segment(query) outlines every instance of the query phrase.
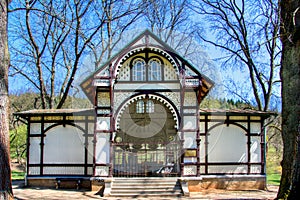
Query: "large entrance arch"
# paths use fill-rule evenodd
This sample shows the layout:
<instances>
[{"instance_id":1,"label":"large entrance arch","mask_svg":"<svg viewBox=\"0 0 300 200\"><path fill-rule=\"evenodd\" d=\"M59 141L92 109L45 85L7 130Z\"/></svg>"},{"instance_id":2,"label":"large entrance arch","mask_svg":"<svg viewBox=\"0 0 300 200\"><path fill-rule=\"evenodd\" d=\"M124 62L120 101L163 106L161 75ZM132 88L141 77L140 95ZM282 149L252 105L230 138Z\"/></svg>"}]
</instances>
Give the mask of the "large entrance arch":
<instances>
[{"instance_id":1,"label":"large entrance arch","mask_svg":"<svg viewBox=\"0 0 300 200\"><path fill-rule=\"evenodd\" d=\"M160 98L152 95L142 95L130 100L124 107L118 117L117 126L118 128L113 143L113 176L121 177L156 176L176 176L180 174L180 168L179 166L181 150L180 140L178 135L177 128L178 124L177 117L174 117L174 108L169 105Z\"/></svg>"}]
</instances>

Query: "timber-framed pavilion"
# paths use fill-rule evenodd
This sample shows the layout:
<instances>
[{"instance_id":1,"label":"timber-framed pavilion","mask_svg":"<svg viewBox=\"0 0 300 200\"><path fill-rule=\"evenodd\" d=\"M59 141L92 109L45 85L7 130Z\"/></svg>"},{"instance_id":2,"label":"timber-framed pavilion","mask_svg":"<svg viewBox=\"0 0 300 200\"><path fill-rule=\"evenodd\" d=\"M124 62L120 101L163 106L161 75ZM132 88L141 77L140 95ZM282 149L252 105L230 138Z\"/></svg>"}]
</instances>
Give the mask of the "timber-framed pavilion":
<instances>
[{"instance_id":1,"label":"timber-framed pavilion","mask_svg":"<svg viewBox=\"0 0 300 200\"><path fill-rule=\"evenodd\" d=\"M92 109L33 110L16 113L18 117L25 119L28 126L27 153L27 172L26 179L28 185L37 185L54 186L58 179L72 178L80 181L81 186L92 187L100 180L105 180L107 189L115 178L122 177L132 178L141 177L177 178L188 191L198 191L205 188L212 187L218 188L222 187L250 189L264 189L266 185L265 154L265 120L270 117L269 113L251 110L234 110L200 109L201 102L212 88L214 83L166 44L149 31L146 30L81 83L81 87L94 106ZM109 195L110 189L105 193Z\"/></svg>"}]
</instances>

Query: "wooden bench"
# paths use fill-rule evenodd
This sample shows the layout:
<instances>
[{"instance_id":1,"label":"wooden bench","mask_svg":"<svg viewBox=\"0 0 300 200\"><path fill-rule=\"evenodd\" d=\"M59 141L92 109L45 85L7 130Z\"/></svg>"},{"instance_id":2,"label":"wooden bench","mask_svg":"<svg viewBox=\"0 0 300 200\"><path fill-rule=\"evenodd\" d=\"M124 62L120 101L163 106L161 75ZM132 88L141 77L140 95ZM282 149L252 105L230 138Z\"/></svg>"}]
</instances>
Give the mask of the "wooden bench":
<instances>
[{"instance_id":1,"label":"wooden bench","mask_svg":"<svg viewBox=\"0 0 300 200\"><path fill-rule=\"evenodd\" d=\"M82 180L82 178L70 177L66 177L62 178L56 178L56 189L59 189L61 187L61 183L64 182L71 182L75 183L77 191L78 190L79 190L81 186Z\"/></svg>"}]
</instances>

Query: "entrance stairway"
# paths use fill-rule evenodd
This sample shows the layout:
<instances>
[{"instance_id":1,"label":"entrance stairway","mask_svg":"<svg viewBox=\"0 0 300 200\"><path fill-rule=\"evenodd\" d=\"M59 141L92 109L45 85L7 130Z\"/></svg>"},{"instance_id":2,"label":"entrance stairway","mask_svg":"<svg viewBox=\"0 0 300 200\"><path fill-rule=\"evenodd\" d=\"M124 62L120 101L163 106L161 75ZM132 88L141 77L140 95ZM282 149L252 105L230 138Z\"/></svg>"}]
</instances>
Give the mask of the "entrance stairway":
<instances>
[{"instance_id":1,"label":"entrance stairway","mask_svg":"<svg viewBox=\"0 0 300 200\"><path fill-rule=\"evenodd\" d=\"M161 178L147 177L145 178L114 178L111 189L110 196L113 197L129 197L133 198L142 197L179 197L183 195L180 183L177 178L171 178L167 177Z\"/></svg>"}]
</instances>

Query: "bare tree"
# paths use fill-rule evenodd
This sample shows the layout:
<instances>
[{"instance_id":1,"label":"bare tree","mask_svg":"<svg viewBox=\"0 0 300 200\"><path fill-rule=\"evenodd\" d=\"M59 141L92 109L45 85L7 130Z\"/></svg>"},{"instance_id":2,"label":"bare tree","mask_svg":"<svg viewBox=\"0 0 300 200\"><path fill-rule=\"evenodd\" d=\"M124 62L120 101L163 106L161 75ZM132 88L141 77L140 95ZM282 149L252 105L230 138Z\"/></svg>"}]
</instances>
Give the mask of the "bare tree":
<instances>
[{"instance_id":1,"label":"bare tree","mask_svg":"<svg viewBox=\"0 0 300 200\"><path fill-rule=\"evenodd\" d=\"M83 57L88 54L93 44L101 44L101 30L112 22L127 17L136 11L130 8L134 5L131 1L118 3L119 12L112 14L106 13L119 1L59 1L53 0L49 1L39 0L27 1L24 5L22 1L14 3L11 7L11 15L13 19L11 32L16 33L9 38L15 42L11 43L12 65L11 75L20 75L28 81L40 94L42 104L42 108L62 108L74 85L74 79L78 70L83 62ZM107 28L106 33L111 34L112 28Z\"/></svg>"},{"instance_id":2,"label":"bare tree","mask_svg":"<svg viewBox=\"0 0 300 200\"><path fill-rule=\"evenodd\" d=\"M9 141L9 127L8 120L9 122L8 109L8 76L9 58L7 36L7 16L8 0L0 0L0 25L1 23L0 30L0 199L3 200L9 199L12 194L11 175L10 163L10 159L9 148L10 150Z\"/></svg>"},{"instance_id":3,"label":"bare tree","mask_svg":"<svg viewBox=\"0 0 300 200\"><path fill-rule=\"evenodd\" d=\"M119 1L114 1L112 4L111 1L102 1L102 12L106 19L105 24L100 28L99 33L99 40L92 41L89 45L90 50L91 48L92 59L94 62L94 69L96 69L104 62L111 57L113 53L119 45L119 43L123 37L123 33L141 16L141 5L137 2L128 2L127 4L123 4L123 2ZM125 14L128 17L117 17ZM99 16L101 14L97 11L96 11Z\"/></svg>"},{"instance_id":4,"label":"bare tree","mask_svg":"<svg viewBox=\"0 0 300 200\"><path fill-rule=\"evenodd\" d=\"M236 70L238 65L242 69L247 71L249 75L251 85L251 89L257 106L259 110L265 111L269 109L270 103L274 90L274 85L279 82L277 72L279 72L280 45L278 43L279 15L277 3L272 0L254 1L234 0L224 1L213 1L204 0L193 2L190 6L195 12L199 14L199 17L204 16L208 23L208 28L214 33L214 37L204 37L202 31L197 35L206 42L226 52L228 56L224 59L223 66L233 66L232 71ZM240 88L240 91L245 90L245 88Z\"/></svg>"},{"instance_id":5,"label":"bare tree","mask_svg":"<svg viewBox=\"0 0 300 200\"><path fill-rule=\"evenodd\" d=\"M282 135L284 147L282 165L282 173L279 191L276 199L295 199L299 198L300 192L300 97L299 93L300 83L300 0L281 0L280 2L281 14L281 22L280 31L282 46L281 72L282 88Z\"/></svg>"},{"instance_id":6,"label":"bare tree","mask_svg":"<svg viewBox=\"0 0 300 200\"><path fill-rule=\"evenodd\" d=\"M218 79L217 74L212 61L207 54L203 49L201 45L199 40L197 40L197 31L202 29L198 22L196 22L191 14L193 12L189 6L190 0L159 0L157 1L153 0L147 1L143 0L145 8L143 11L143 19L150 28L152 32L156 34L161 40L169 45L182 56L190 62L196 67L203 73L216 81Z\"/></svg>"}]
</instances>

